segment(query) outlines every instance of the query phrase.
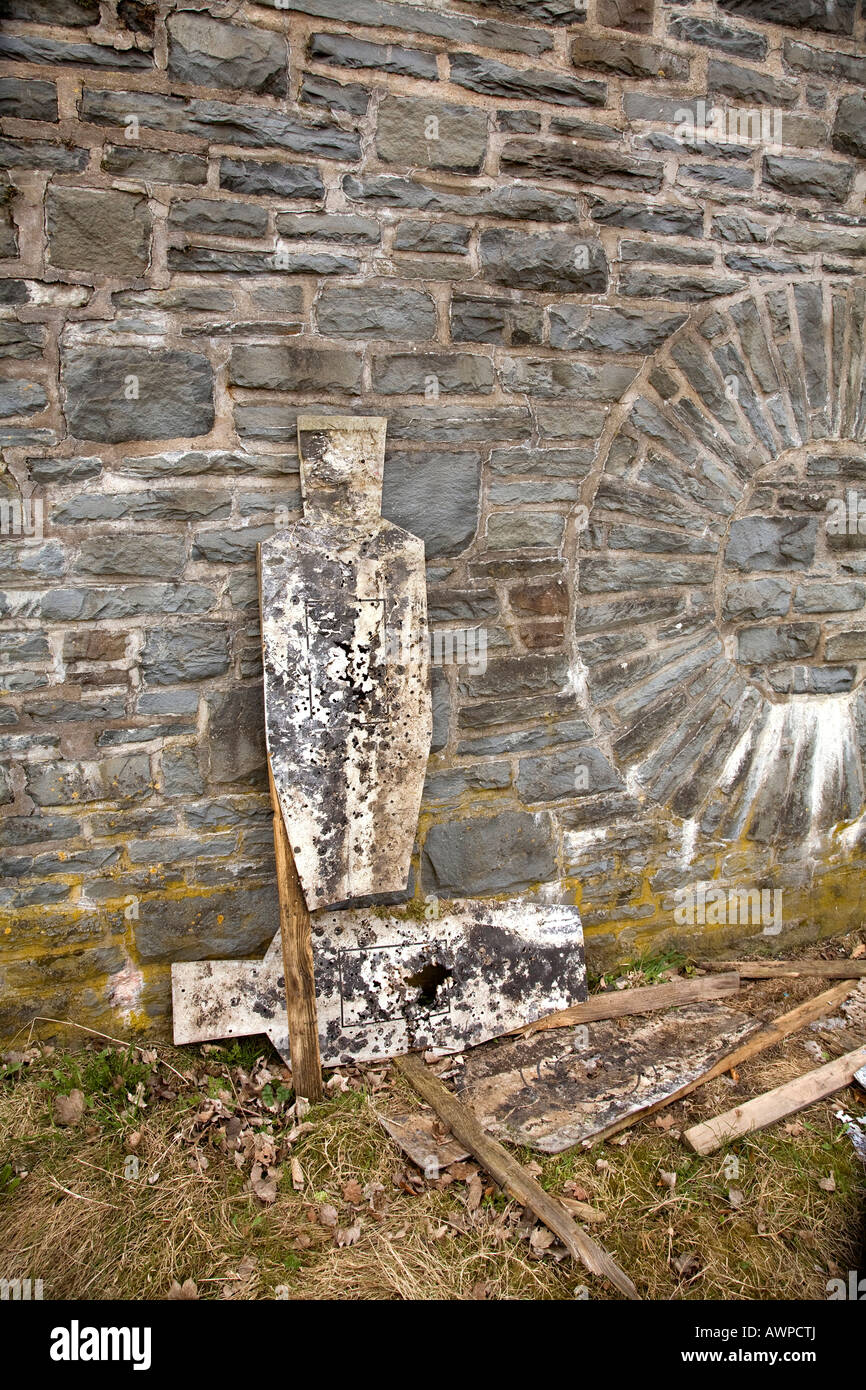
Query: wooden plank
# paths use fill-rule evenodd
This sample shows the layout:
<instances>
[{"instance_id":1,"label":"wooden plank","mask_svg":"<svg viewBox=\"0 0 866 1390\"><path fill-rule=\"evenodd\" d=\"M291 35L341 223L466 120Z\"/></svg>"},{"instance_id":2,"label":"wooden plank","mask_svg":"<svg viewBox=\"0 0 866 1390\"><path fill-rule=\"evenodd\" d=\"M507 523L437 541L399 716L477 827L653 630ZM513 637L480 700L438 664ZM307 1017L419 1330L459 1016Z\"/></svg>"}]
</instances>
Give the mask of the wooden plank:
<instances>
[{"instance_id":1,"label":"wooden plank","mask_svg":"<svg viewBox=\"0 0 866 1390\"><path fill-rule=\"evenodd\" d=\"M736 972L744 979L786 978L791 977L815 977L833 979L857 979L866 977L866 960L802 960L798 961L752 961L698 962L701 968Z\"/></svg>"},{"instance_id":2,"label":"wooden plank","mask_svg":"<svg viewBox=\"0 0 866 1390\"><path fill-rule=\"evenodd\" d=\"M559 1201L545 1190L500 1143L485 1133L474 1114L426 1066L417 1054L409 1054L397 1061L397 1067L418 1093L437 1113L456 1139L466 1147L493 1179L519 1202L530 1209L562 1241L573 1257L578 1260L592 1273L605 1278L628 1299L636 1300L640 1297L633 1282L608 1254L571 1217Z\"/></svg>"},{"instance_id":3,"label":"wooden plank","mask_svg":"<svg viewBox=\"0 0 866 1390\"><path fill-rule=\"evenodd\" d=\"M530 1036L540 1031L636 1014L730 996L739 990L741 980L735 972L687 979L680 979L660 985L596 994L585 1001L548 1015L512 1031L514 1035Z\"/></svg>"},{"instance_id":4,"label":"wooden plank","mask_svg":"<svg viewBox=\"0 0 866 1390\"><path fill-rule=\"evenodd\" d=\"M728 1142L756 1130L762 1129L823 1099L851 1083L858 1068L866 1064L866 1047L860 1047L802 1076L777 1087L724 1113L685 1131L683 1137L686 1143L700 1155L710 1154Z\"/></svg>"},{"instance_id":5,"label":"wooden plank","mask_svg":"<svg viewBox=\"0 0 866 1390\"><path fill-rule=\"evenodd\" d=\"M295 1093L315 1103L323 1098L322 1070L320 1058L310 917L292 854L270 765L268 760L270 794L274 812L273 824L283 960L286 995L291 1066Z\"/></svg>"},{"instance_id":6,"label":"wooden plank","mask_svg":"<svg viewBox=\"0 0 866 1390\"><path fill-rule=\"evenodd\" d=\"M681 1087L657 1103L623 1118L594 1136L595 1143L606 1140L623 1129L654 1114L660 1110L682 1098L707 1082L741 1064L830 1012L857 986L855 981L843 981L777 1018L770 1024L753 1035L714 1064L698 1078Z\"/></svg>"}]
</instances>

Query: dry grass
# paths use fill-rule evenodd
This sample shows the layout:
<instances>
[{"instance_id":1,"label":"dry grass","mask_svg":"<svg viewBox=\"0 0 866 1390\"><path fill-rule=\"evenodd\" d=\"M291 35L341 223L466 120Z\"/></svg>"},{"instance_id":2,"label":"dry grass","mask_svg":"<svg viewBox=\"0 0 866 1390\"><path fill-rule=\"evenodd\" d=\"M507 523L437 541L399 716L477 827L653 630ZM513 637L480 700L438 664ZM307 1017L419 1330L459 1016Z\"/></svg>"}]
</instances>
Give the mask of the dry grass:
<instances>
[{"instance_id":1,"label":"dry grass","mask_svg":"<svg viewBox=\"0 0 866 1390\"><path fill-rule=\"evenodd\" d=\"M586 1288L593 1299L617 1296L559 1253L534 1249L525 1214L489 1184L480 1195L469 1164L433 1183L424 1180L380 1127L375 1110L407 1110L418 1104L400 1077L384 1068L353 1071L300 1124L279 1063L269 1053L266 1072L255 1071L256 1039L224 1051L189 1049L128 1053L91 1042L84 1053L41 1052L0 1083L0 1245L4 1277L42 1277L47 1298L166 1298L173 1284L193 1279L200 1297L323 1299L572 1299ZM678 1139L682 1128L814 1066L800 1035L747 1065L737 1085L725 1077L605 1145L539 1161L541 1183L555 1192L572 1183L606 1218L593 1232L650 1299L824 1299L827 1279L856 1266L866 1177L835 1113L841 1106L863 1111L862 1098L848 1091L801 1114L790 1131L780 1124L707 1159L692 1155ZM779 1013L821 987L814 981L762 982L743 995L742 1003ZM266 1157L272 1143L279 1168L276 1200L265 1204L249 1189L255 1148ZM88 1098L82 1123L63 1129L53 1121L54 1099L78 1084ZM3 1164L26 1174L12 1192L3 1193ZM659 1178L676 1172L673 1189ZM235 1149L238 1127L246 1149ZM834 1191L819 1186L832 1175ZM740 1170L730 1177L732 1155Z\"/></svg>"}]
</instances>

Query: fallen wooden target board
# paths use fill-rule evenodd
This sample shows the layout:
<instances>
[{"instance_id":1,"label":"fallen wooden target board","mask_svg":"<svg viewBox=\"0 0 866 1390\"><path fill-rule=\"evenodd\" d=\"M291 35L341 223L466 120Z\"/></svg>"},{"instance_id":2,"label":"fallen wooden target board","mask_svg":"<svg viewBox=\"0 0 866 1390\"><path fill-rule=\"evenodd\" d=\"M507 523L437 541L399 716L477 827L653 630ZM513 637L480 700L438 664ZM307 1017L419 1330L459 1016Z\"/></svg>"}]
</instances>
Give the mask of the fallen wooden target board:
<instances>
[{"instance_id":1,"label":"fallen wooden target board","mask_svg":"<svg viewBox=\"0 0 866 1390\"><path fill-rule=\"evenodd\" d=\"M487 1129L499 1138L554 1154L590 1138L629 1116L634 1117L703 1074L710 1066L760 1026L756 1019L718 1003L703 1001L649 1017L599 1021L553 1035L541 1034L530 1039L504 1040L467 1056L459 1093Z\"/></svg>"}]
</instances>

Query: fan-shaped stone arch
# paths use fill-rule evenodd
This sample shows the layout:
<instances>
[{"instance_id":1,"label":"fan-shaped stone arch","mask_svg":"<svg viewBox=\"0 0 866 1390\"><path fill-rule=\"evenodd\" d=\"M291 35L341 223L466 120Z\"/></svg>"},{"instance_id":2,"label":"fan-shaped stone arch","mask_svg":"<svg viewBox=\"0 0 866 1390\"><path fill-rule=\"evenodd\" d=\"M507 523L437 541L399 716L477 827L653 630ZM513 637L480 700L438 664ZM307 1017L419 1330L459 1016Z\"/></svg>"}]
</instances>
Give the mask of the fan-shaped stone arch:
<instances>
[{"instance_id":1,"label":"fan-shaped stone arch","mask_svg":"<svg viewBox=\"0 0 866 1390\"><path fill-rule=\"evenodd\" d=\"M596 479L587 526L578 537L575 644L589 696L608 733L612 752L632 791L723 839L800 842L861 817L866 783L866 385L866 282L798 279L756 288L694 316L661 350L608 449Z\"/></svg>"}]
</instances>

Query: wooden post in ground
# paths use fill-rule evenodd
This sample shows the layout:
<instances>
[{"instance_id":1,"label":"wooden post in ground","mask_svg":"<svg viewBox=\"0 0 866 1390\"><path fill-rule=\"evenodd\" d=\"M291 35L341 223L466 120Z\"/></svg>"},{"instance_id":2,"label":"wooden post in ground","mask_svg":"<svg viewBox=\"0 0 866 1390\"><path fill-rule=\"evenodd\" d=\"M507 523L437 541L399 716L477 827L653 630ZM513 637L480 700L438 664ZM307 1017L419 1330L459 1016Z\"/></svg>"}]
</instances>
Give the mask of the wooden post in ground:
<instances>
[{"instance_id":1,"label":"wooden post in ground","mask_svg":"<svg viewBox=\"0 0 866 1390\"><path fill-rule=\"evenodd\" d=\"M289 842L270 765L268 760L269 786L274 815L273 822L290 1051L294 1093L315 1103L323 1098L322 1072L319 1044L310 918Z\"/></svg>"}]
</instances>

